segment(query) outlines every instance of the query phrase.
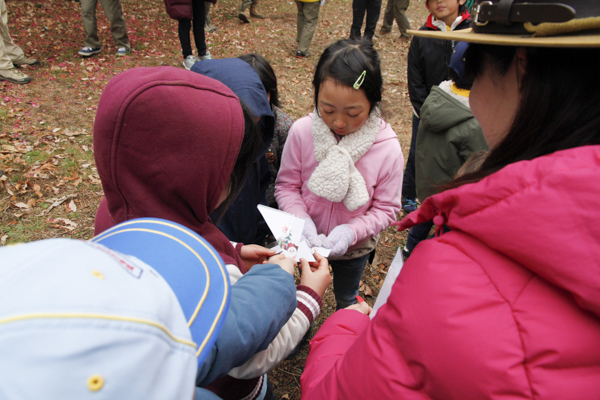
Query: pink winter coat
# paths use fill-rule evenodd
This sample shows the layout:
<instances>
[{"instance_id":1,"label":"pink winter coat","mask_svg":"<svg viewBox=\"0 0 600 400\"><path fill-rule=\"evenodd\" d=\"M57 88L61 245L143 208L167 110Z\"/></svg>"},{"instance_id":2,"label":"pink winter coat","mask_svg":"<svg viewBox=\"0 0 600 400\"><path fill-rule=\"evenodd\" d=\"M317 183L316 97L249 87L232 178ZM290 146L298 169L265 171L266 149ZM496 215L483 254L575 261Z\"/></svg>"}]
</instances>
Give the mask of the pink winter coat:
<instances>
[{"instance_id":1,"label":"pink winter coat","mask_svg":"<svg viewBox=\"0 0 600 400\"><path fill-rule=\"evenodd\" d=\"M304 399L596 399L600 398L600 146L587 146L559 152L530 161L514 163L478 183L464 186L428 198L419 210L403 221L402 229L436 216L437 223L446 223L452 231L418 245L402 269L388 300L373 320L353 310L340 310L326 321L311 342L306 368L301 380Z\"/></svg>"},{"instance_id":2,"label":"pink winter coat","mask_svg":"<svg viewBox=\"0 0 600 400\"><path fill-rule=\"evenodd\" d=\"M347 224L354 230L355 240L349 248L349 252L364 245L367 241L376 236L394 221L401 207L402 172L404 161L399 142L395 133L389 124L382 120L380 129L373 146L354 164L365 180L370 199L367 204L351 213L342 202L334 203L309 191L307 185L310 177L318 165L314 152L314 144L312 134L312 114L295 121L290 130L283 150L281 166L277 177L275 195L279 208L300 217L310 217L315 223L318 233L328 235L332 229L341 224Z\"/></svg>"}]
</instances>

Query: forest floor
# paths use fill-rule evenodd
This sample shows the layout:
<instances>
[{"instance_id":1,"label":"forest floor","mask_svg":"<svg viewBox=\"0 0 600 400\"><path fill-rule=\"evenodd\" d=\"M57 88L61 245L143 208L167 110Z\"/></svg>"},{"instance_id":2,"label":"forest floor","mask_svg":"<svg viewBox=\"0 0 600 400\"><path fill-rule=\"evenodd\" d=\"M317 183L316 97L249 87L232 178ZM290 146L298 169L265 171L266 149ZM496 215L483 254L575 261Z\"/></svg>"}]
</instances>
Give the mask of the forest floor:
<instances>
[{"instance_id":1,"label":"forest floor","mask_svg":"<svg viewBox=\"0 0 600 400\"><path fill-rule=\"evenodd\" d=\"M103 194L93 157L92 132L98 102L103 89L111 78L124 70L141 66L173 66L183 68L176 22L168 17L161 1L137 0L122 0L132 51L130 56L117 57L108 22L100 6L97 14L102 53L87 59L76 55L84 40L79 3L63 0L7 0L9 30L13 39L29 56L40 59L41 65L22 69L34 79L32 83L23 86L0 81L0 245L57 237L88 239L93 236L94 216ZM290 0L261 0L260 9L267 18L243 25L236 16L240 0L221 0L211 11L211 17L218 30L205 36L213 58L235 57L251 52L263 55L272 65L277 75L279 92L284 111L297 120L314 109L311 83L318 56L330 44L348 36L352 18L351 0L331 0L321 7L319 22L310 50L313 56L303 59L296 59L296 5ZM406 82L406 60L410 41L400 40L398 28L394 23L393 33L373 40L381 58L384 81L382 108L385 117L397 134L406 159L410 143L412 114ZM360 293L372 305L398 247L404 244L406 233L389 228L381 235L374 262L366 267ZM269 375L280 399L300 399L300 380L308 350L306 344L294 359L285 361ZM407 13L414 30L422 25L428 13L421 2L413 2ZM335 308L331 287L324 299L323 310L312 333ZM384 2L378 25L379 32L385 6Z\"/></svg>"}]
</instances>

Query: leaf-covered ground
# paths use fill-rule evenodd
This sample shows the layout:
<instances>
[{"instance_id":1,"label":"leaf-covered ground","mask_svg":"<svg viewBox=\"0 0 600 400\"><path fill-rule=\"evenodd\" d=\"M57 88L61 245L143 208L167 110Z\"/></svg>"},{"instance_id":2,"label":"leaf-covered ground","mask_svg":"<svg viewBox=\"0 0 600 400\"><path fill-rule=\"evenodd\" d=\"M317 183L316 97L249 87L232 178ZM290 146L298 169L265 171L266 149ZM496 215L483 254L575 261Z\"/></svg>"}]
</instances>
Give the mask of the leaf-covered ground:
<instances>
[{"instance_id":1,"label":"leaf-covered ground","mask_svg":"<svg viewBox=\"0 0 600 400\"><path fill-rule=\"evenodd\" d=\"M76 55L84 39L79 3L65 0L7 0L10 34L28 55L39 59L42 65L23 68L33 79L32 84L22 85L0 82L0 245L56 237L92 238L95 212L102 196L102 188L94 164L92 138L93 123L99 98L105 85L114 75L133 67L167 65L181 67L182 56L177 34L177 22L167 17L162 1L122 0L133 53L126 57L117 57L108 22L98 5L98 28L103 51L96 56L84 59ZM306 115L313 107L312 74L321 51L334 41L348 36L351 23L351 0L331 0L321 9L320 20L311 47L312 58L300 59L295 58L296 10L294 2L287 0L263 0L260 5L267 18L243 25L237 18L238 0L221 0L210 12L218 31L206 35L209 49L214 58L236 57L244 53L257 52L270 61L278 77L279 89L285 111L295 118ZM393 33L374 41L382 59L385 89L382 106L386 119L396 131L406 157L410 143L411 111L406 82L406 58L409 42L401 40L395 25ZM390 228L382 233L375 260L365 271L361 293L372 304L398 246L403 244L406 235ZM269 375L281 399L296 399L300 397L299 383L308 349L305 345L294 359L284 362ZM407 13L414 29L420 26L427 15L422 2L413 2ZM317 327L334 309L333 295L329 289Z\"/></svg>"}]
</instances>

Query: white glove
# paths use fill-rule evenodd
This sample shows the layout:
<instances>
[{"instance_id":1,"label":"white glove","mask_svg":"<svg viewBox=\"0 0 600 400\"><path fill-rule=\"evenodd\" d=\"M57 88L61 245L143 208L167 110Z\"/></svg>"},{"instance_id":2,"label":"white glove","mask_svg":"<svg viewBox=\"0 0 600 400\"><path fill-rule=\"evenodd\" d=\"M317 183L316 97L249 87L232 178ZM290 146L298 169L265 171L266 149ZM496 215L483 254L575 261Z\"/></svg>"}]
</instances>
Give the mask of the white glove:
<instances>
[{"instance_id":1,"label":"white glove","mask_svg":"<svg viewBox=\"0 0 600 400\"><path fill-rule=\"evenodd\" d=\"M310 246L316 247L320 247L323 241L326 237L322 234L317 234L317 230L315 225L311 218L306 217L308 218L304 218L305 223L304 226L301 240L308 242Z\"/></svg>"},{"instance_id":2,"label":"white glove","mask_svg":"<svg viewBox=\"0 0 600 400\"><path fill-rule=\"evenodd\" d=\"M322 243L321 246L331 250L330 256L338 257L344 255L347 251L349 246L355 239L355 234L353 230L350 226L346 224L342 224L334 228Z\"/></svg>"}]
</instances>

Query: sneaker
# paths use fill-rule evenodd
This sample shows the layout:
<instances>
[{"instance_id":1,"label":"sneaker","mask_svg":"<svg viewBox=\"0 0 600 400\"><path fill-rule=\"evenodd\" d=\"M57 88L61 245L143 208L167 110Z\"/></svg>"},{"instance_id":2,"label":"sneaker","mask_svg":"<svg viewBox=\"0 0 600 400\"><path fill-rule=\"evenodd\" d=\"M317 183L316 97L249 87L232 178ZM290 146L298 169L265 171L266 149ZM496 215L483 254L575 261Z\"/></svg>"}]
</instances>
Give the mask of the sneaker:
<instances>
[{"instance_id":1,"label":"sneaker","mask_svg":"<svg viewBox=\"0 0 600 400\"><path fill-rule=\"evenodd\" d=\"M404 247L402 250L402 255L405 261L411 255L412 251L410 250L405 246Z\"/></svg>"},{"instance_id":2,"label":"sneaker","mask_svg":"<svg viewBox=\"0 0 600 400\"><path fill-rule=\"evenodd\" d=\"M192 66L198 61L194 55L189 55L184 59L183 64L186 70L191 70Z\"/></svg>"},{"instance_id":3,"label":"sneaker","mask_svg":"<svg viewBox=\"0 0 600 400\"><path fill-rule=\"evenodd\" d=\"M380 38L391 33L391 31L387 31L382 30L381 29L379 33L374 33L375 37Z\"/></svg>"},{"instance_id":4,"label":"sneaker","mask_svg":"<svg viewBox=\"0 0 600 400\"><path fill-rule=\"evenodd\" d=\"M36 59L30 58L28 58L24 56L23 58L16 60L12 60L13 65L19 67L17 66L26 65L30 65L28 66L37 65L41 63Z\"/></svg>"},{"instance_id":5,"label":"sneaker","mask_svg":"<svg viewBox=\"0 0 600 400\"><path fill-rule=\"evenodd\" d=\"M126 47L119 47L117 50L116 55L119 56L124 56L129 54L130 53L130 49Z\"/></svg>"},{"instance_id":6,"label":"sneaker","mask_svg":"<svg viewBox=\"0 0 600 400\"><path fill-rule=\"evenodd\" d=\"M211 24L205 24L205 33L211 33L217 31L217 27Z\"/></svg>"},{"instance_id":7,"label":"sneaker","mask_svg":"<svg viewBox=\"0 0 600 400\"><path fill-rule=\"evenodd\" d=\"M246 10L242 11L239 11L238 16L239 19L244 23L250 23L250 19L249 12Z\"/></svg>"},{"instance_id":8,"label":"sneaker","mask_svg":"<svg viewBox=\"0 0 600 400\"><path fill-rule=\"evenodd\" d=\"M213 59L209 51L207 50L205 54L202 56L198 56L198 61L205 60Z\"/></svg>"},{"instance_id":9,"label":"sneaker","mask_svg":"<svg viewBox=\"0 0 600 400\"><path fill-rule=\"evenodd\" d=\"M298 50L296 53L296 57L298 58L302 58L309 57L310 55L310 53L308 51L304 53L303 52Z\"/></svg>"},{"instance_id":10,"label":"sneaker","mask_svg":"<svg viewBox=\"0 0 600 400\"><path fill-rule=\"evenodd\" d=\"M17 69L13 67L14 68L4 70L0 70L0 81L6 81L18 84L26 84L31 82L31 77L23 73Z\"/></svg>"},{"instance_id":11,"label":"sneaker","mask_svg":"<svg viewBox=\"0 0 600 400\"><path fill-rule=\"evenodd\" d=\"M407 213L414 212L417 208L417 206L416 199L404 198L402 202L402 209Z\"/></svg>"},{"instance_id":12,"label":"sneaker","mask_svg":"<svg viewBox=\"0 0 600 400\"><path fill-rule=\"evenodd\" d=\"M79 49L78 54L84 57L88 57L101 52L101 48L100 47L96 48L86 47L88 46L84 47L80 50Z\"/></svg>"},{"instance_id":13,"label":"sneaker","mask_svg":"<svg viewBox=\"0 0 600 400\"><path fill-rule=\"evenodd\" d=\"M258 11L258 6L253 3L250 8L250 16L251 16L258 19L263 19L266 17Z\"/></svg>"}]
</instances>

